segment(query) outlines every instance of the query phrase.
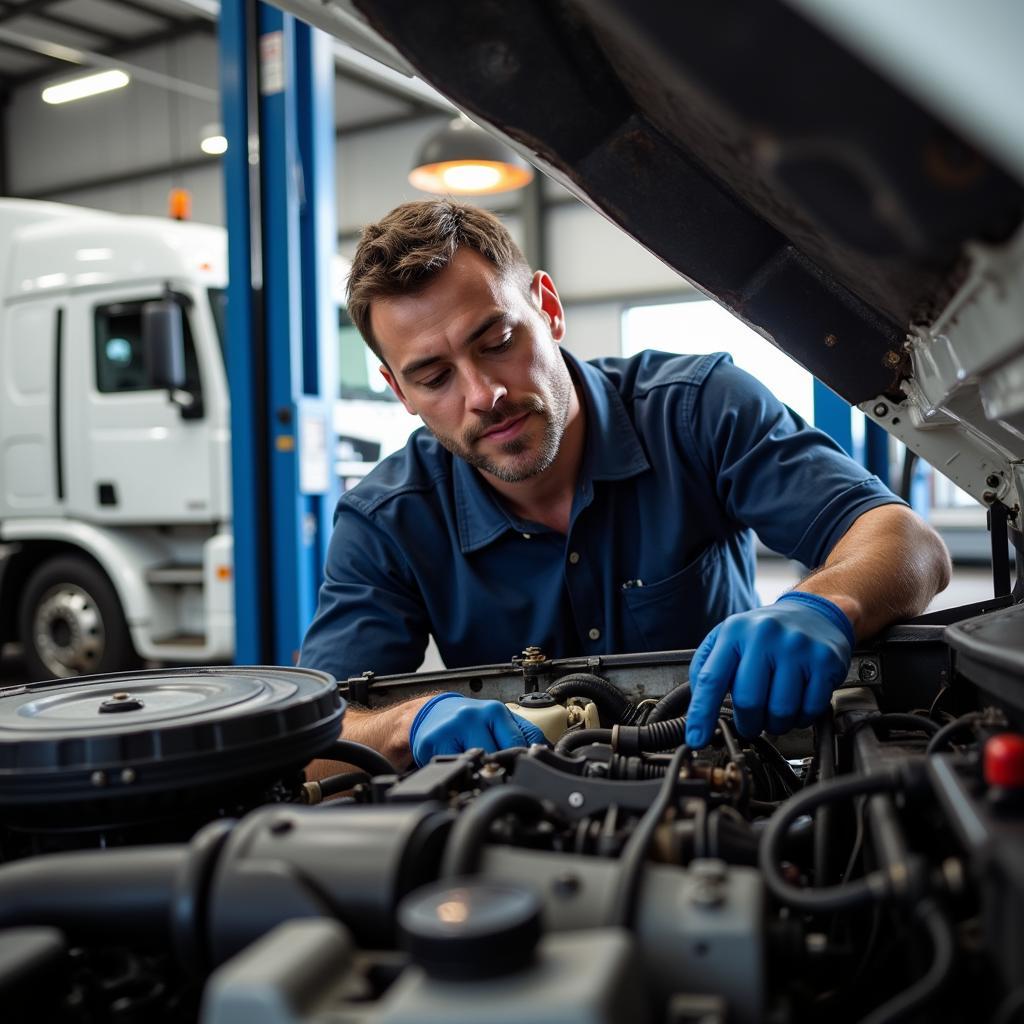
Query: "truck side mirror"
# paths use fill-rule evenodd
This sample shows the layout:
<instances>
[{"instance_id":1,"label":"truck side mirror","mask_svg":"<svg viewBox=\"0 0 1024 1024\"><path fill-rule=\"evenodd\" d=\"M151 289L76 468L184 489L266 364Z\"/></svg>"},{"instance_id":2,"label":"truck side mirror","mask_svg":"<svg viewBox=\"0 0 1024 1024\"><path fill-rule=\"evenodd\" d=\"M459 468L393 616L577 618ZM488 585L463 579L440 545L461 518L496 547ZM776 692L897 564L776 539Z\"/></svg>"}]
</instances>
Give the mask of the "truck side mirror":
<instances>
[{"instance_id":1,"label":"truck side mirror","mask_svg":"<svg viewBox=\"0 0 1024 1024\"><path fill-rule=\"evenodd\" d=\"M149 382L155 388L173 391L184 390L186 384L182 310L178 303L172 300L163 299L144 303L142 307L142 337L145 366Z\"/></svg>"}]
</instances>

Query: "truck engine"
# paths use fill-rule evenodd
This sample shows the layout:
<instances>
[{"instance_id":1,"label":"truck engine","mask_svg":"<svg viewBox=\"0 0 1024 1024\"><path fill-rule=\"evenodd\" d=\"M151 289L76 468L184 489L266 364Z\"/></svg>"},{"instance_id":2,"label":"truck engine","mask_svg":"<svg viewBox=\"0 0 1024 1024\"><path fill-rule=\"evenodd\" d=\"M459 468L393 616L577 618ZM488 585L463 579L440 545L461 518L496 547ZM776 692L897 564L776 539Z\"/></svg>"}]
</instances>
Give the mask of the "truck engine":
<instances>
[{"instance_id":1,"label":"truck engine","mask_svg":"<svg viewBox=\"0 0 1024 1024\"><path fill-rule=\"evenodd\" d=\"M952 625L904 625L857 653L829 713L809 730L745 740L734 729L727 703L710 746L691 751L683 742L691 651L549 660L535 647L506 664L417 676L359 677L342 684L311 670L271 668L169 670L10 687L0 692L0 988L7 1021L397 1022L402 1021L765 1021L1016 1020L1024 1008L1024 963L1019 954L1024 908L1024 646L1024 607L1012 606ZM371 708L437 686L508 703L543 727L550 745L444 756L402 773L371 749L337 738L348 701ZM338 774L307 783L302 767L314 755L339 762Z\"/></svg>"}]
</instances>

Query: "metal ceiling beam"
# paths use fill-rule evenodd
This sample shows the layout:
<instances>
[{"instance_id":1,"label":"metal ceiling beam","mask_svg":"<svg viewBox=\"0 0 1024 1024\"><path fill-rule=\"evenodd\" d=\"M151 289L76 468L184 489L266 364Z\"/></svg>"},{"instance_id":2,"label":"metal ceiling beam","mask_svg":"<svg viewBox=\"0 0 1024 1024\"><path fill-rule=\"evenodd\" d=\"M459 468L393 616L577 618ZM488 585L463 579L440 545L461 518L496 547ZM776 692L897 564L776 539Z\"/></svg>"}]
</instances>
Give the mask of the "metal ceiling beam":
<instances>
[{"instance_id":1,"label":"metal ceiling beam","mask_svg":"<svg viewBox=\"0 0 1024 1024\"><path fill-rule=\"evenodd\" d=\"M106 57L116 58L124 54L176 41L196 33L207 35L211 37L215 35L215 26L204 19L198 18L178 22L174 25L142 36L126 39L122 42L96 51ZM9 80L12 88L29 84L49 76L53 73L48 69L39 71L27 72L17 76L11 76Z\"/></svg>"},{"instance_id":2,"label":"metal ceiling beam","mask_svg":"<svg viewBox=\"0 0 1024 1024\"><path fill-rule=\"evenodd\" d=\"M116 45L124 42L129 38L122 34L113 33L106 29L48 10L44 10L35 15L48 23L77 32L81 32L107 41L107 45ZM23 12L6 4L8 9L5 13L7 17L0 16L0 21L9 21L11 15L17 15Z\"/></svg>"},{"instance_id":3,"label":"metal ceiling beam","mask_svg":"<svg viewBox=\"0 0 1024 1024\"><path fill-rule=\"evenodd\" d=\"M138 79L214 102L218 101L217 91L153 72L145 68L119 60L120 55L175 41L197 32L213 35L210 24L201 18L180 23L176 26L122 42L98 51L89 51L50 44L44 41L0 28L0 42L50 59L84 66L119 67L130 72ZM23 86L52 76L52 68L10 77L10 88Z\"/></svg>"},{"instance_id":4,"label":"metal ceiling beam","mask_svg":"<svg viewBox=\"0 0 1024 1024\"><path fill-rule=\"evenodd\" d=\"M336 65L335 71L336 77L357 86L371 90L405 105L411 113L422 115L438 114L439 108L405 92L389 85L375 80L371 77L350 70L343 65Z\"/></svg>"},{"instance_id":5,"label":"metal ceiling beam","mask_svg":"<svg viewBox=\"0 0 1024 1024\"><path fill-rule=\"evenodd\" d=\"M3 10L0 10L0 24L7 22L18 17L39 14L55 4L60 0L27 0L27 2L17 5L7 2L0 3Z\"/></svg>"},{"instance_id":6,"label":"metal ceiling beam","mask_svg":"<svg viewBox=\"0 0 1024 1024\"><path fill-rule=\"evenodd\" d=\"M136 168L128 171L65 183L39 192L18 192L16 198L47 200L60 199L64 194L125 185L166 174L199 169L215 165L220 158L203 155L173 163L165 162ZM376 119L348 127L335 127L335 139L342 139L387 128L424 120L422 116L411 113ZM516 212L512 207L508 212Z\"/></svg>"},{"instance_id":7,"label":"metal ceiling beam","mask_svg":"<svg viewBox=\"0 0 1024 1024\"><path fill-rule=\"evenodd\" d=\"M134 12L157 19L169 25L172 25L180 20L166 13L142 3L134 2L134 0L112 0L118 5Z\"/></svg>"}]
</instances>

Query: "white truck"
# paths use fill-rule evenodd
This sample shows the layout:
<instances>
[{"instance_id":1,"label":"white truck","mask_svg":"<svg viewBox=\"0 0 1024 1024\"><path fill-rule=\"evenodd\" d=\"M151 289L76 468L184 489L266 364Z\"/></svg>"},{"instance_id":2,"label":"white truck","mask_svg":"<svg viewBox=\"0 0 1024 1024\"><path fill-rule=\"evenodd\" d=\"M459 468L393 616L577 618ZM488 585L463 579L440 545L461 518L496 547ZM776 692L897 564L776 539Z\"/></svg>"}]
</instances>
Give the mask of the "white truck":
<instances>
[{"instance_id":1,"label":"white truck","mask_svg":"<svg viewBox=\"0 0 1024 1024\"><path fill-rule=\"evenodd\" d=\"M197 663L231 661L234 644L229 405L224 356L227 267L226 232L220 228L146 217L131 217L49 203L0 199L0 642L21 641L27 673L35 679L128 669L146 661ZM397 403L373 387L361 355L349 349L341 361L352 379L341 383L335 417L342 471L348 480L401 444L414 424ZM342 312L339 342L355 344ZM169 325L177 340L152 343Z\"/></svg>"}]
</instances>

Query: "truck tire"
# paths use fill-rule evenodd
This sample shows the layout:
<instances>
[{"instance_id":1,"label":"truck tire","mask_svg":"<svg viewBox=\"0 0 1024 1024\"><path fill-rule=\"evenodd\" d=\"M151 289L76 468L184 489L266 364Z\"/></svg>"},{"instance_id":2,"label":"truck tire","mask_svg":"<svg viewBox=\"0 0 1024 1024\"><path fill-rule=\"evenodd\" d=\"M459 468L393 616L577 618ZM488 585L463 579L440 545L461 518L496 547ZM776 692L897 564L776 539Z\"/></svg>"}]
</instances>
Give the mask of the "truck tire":
<instances>
[{"instance_id":1,"label":"truck tire","mask_svg":"<svg viewBox=\"0 0 1024 1024\"><path fill-rule=\"evenodd\" d=\"M124 671L138 667L140 661L133 647L125 617L115 590L106 575L91 561L75 555L61 555L43 562L30 576L23 592L19 612L19 625L26 671L32 679L65 678L88 674Z\"/></svg>"}]
</instances>

